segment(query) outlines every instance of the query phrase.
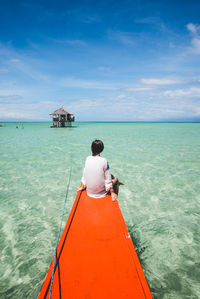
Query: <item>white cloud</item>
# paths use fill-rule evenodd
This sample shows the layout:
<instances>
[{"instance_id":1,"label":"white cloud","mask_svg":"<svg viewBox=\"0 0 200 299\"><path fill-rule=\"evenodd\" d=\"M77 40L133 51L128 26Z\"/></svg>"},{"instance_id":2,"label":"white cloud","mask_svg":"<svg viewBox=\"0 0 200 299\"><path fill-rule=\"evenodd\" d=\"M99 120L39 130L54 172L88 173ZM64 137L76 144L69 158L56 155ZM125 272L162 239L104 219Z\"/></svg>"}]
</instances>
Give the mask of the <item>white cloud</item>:
<instances>
[{"instance_id":1,"label":"white cloud","mask_svg":"<svg viewBox=\"0 0 200 299\"><path fill-rule=\"evenodd\" d=\"M173 49L174 47L175 49L175 44L173 42L169 42L169 48Z\"/></svg>"},{"instance_id":2,"label":"white cloud","mask_svg":"<svg viewBox=\"0 0 200 299\"><path fill-rule=\"evenodd\" d=\"M176 98L181 98L185 97L190 98L200 98L200 88L196 87L191 87L187 89L182 89L168 90L164 92L164 95L169 97Z\"/></svg>"},{"instance_id":3,"label":"white cloud","mask_svg":"<svg viewBox=\"0 0 200 299\"><path fill-rule=\"evenodd\" d=\"M11 62L17 63L20 62L20 59L14 58L10 59L10 63Z\"/></svg>"},{"instance_id":4,"label":"white cloud","mask_svg":"<svg viewBox=\"0 0 200 299\"><path fill-rule=\"evenodd\" d=\"M84 41L80 39L61 39L51 38L47 38L51 41L55 43L62 44L67 44L71 46L84 46L88 44Z\"/></svg>"},{"instance_id":5,"label":"white cloud","mask_svg":"<svg viewBox=\"0 0 200 299\"><path fill-rule=\"evenodd\" d=\"M149 85L170 85L183 83L180 80L167 78L142 78L140 81L141 83Z\"/></svg>"},{"instance_id":6,"label":"white cloud","mask_svg":"<svg viewBox=\"0 0 200 299\"><path fill-rule=\"evenodd\" d=\"M74 46L85 46L86 44L86 42L82 40L76 39L72 40L68 40L66 41L69 45Z\"/></svg>"},{"instance_id":7,"label":"white cloud","mask_svg":"<svg viewBox=\"0 0 200 299\"><path fill-rule=\"evenodd\" d=\"M194 53L199 54L200 54L200 38L193 38L191 42L193 50Z\"/></svg>"},{"instance_id":8,"label":"white cloud","mask_svg":"<svg viewBox=\"0 0 200 299\"><path fill-rule=\"evenodd\" d=\"M198 24L196 24L190 23L186 25L187 28L191 33L196 34L200 33L200 25Z\"/></svg>"},{"instance_id":9,"label":"white cloud","mask_svg":"<svg viewBox=\"0 0 200 299\"><path fill-rule=\"evenodd\" d=\"M23 97L22 96L13 94L14 95L0 95L0 103L16 102L18 102L22 101Z\"/></svg>"},{"instance_id":10,"label":"white cloud","mask_svg":"<svg viewBox=\"0 0 200 299\"><path fill-rule=\"evenodd\" d=\"M9 120L18 119L22 120L29 119L33 119L31 113L31 109L29 108L30 111L27 111L27 105L23 105L23 108L21 104L7 104L3 103L5 104L0 104L0 119L11 119Z\"/></svg>"},{"instance_id":11,"label":"white cloud","mask_svg":"<svg viewBox=\"0 0 200 299\"><path fill-rule=\"evenodd\" d=\"M131 87L124 90L130 92L134 91L139 92L143 92L153 90L153 88L151 87Z\"/></svg>"},{"instance_id":12,"label":"white cloud","mask_svg":"<svg viewBox=\"0 0 200 299\"><path fill-rule=\"evenodd\" d=\"M0 103L0 119L2 120L6 119L13 120L23 120L21 121L28 120L50 120L50 118L49 114L53 111L58 107L58 103L51 101L41 101L37 103L4 103Z\"/></svg>"},{"instance_id":13,"label":"white cloud","mask_svg":"<svg viewBox=\"0 0 200 299\"><path fill-rule=\"evenodd\" d=\"M200 106L197 105L198 102L188 97L189 93L192 98L192 92L184 92L180 90L176 90L176 92L170 91L160 94L152 99L144 97L123 97L123 94L119 95L119 100L116 102L116 96L100 98L82 98L68 102L67 101L62 103L63 107L74 114L77 120L154 120L159 120L172 118L199 117L200 115ZM49 100L45 101L41 101L37 103L18 103L20 104L8 103L0 104L0 119L3 120L9 119L14 121L35 120L51 120L49 114L61 105L57 102ZM198 91L200 95L200 87ZM175 94L177 100L174 99Z\"/></svg>"},{"instance_id":14,"label":"white cloud","mask_svg":"<svg viewBox=\"0 0 200 299\"><path fill-rule=\"evenodd\" d=\"M154 17L150 16L152 17L149 17L138 19L135 20L136 23L151 24L156 24L160 23L160 18Z\"/></svg>"},{"instance_id":15,"label":"white cloud","mask_svg":"<svg viewBox=\"0 0 200 299\"><path fill-rule=\"evenodd\" d=\"M122 99L126 98L126 95L125 94L121 94L116 97L118 99Z\"/></svg>"},{"instance_id":16,"label":"white cloud","mask_svg":"<svg viewBox=\"0 0 200 299\"><path fill-rule=\"evenodd\" d=\"M133 36L133 33L128 32L118 31L109 30L108 33L108 38L112 40L114 40L120 43L127 45L132 45L136 43L136 42Z\"/></svg>"},{"instance_id":17,"label":"white cloud","mask_svg":"<svg viewBox=\"0 0 200 299\"><path fill-rule=\"evenodd\" d=\"M86 16L83 20L84 23L89 23L87 24L95 23L100 21L100 16L92 15L94 16Z\"/></svg>"},{"instance_id":18,"label":"white cloud","mask_svg":"<svg viewBox=\"0 0 200 299\"><path fill-rule=\"evenodd\" d=\"M111 69L108 67L103 66L99 66L98 69L99 70L103 72L109 72Z\"/></svg>"},{"instance_id":19,"label":"white cloud","mask_svg":"<svg viewBox=\"0 0 200 299\"><path fill-rule=\"evenodd\" d=\"M1 63L7 67L6 69L10 74L11 77L13 73L17 82L18 76L16 78L16 72L36 80L37 81L46 81L46 83L49 79L49 75L44 73L43 74L43 69L40 67L43 65L43 61L39 58L37 58L30 56L11 47L11 46L0 43L0 63Z\"/></svg>"},{"instance_id":20,"label":"white cloud","mask_svg":"<svg viewBox=\"0 0 200 299\"><path fill-rule=\"evenodd\" d=\"M196 24L195 24L190 23L186 25L187 29L192 33L193 37L191 41L191 45L190 52L194 53L192 54L198 54L196 55L200 54L200 25Z\"/></svg>"},{"instance_id":21,"label":"white cloud","mask_svg":"<svg viewBox=\"0 0 200 299\"><path fill-rule=\"evenodd\" d=\"M2 67L4 68L0 68L0 73L8 73L10 71L8 70L10 69L6 68Z\"/></svg>"},{"instance_id":22,"label":"white cloud","mask_svg":"<svg viewBox=\"0 0 200 299\"><path fill-rule=\"evenodd\" d=\"M91 109L93 109L91 108L96 109L96 107L103 105L104 105L104 101L100 99L92 99L84 98L86 99L81 99L71 104L71 107L78 108L80 111L80 108L86 110Z\"/></svg>"},{"instance_id":23,"label":"white cloud","mask_svg":"<svg viewBox=\"0 0 200 299\"><path fill-rule=\"evenodd\" d=\"M18 59L11 59L11 60L6 63L10 66L11 71L12 70L15 70L22 73L31 78L36 80L37 81L41 81L48 82L50 78L48 74L46 74L39 70L39 64L40 62L36 60L35 61L31 59L26 60L24 59L23 61Z\"/></svg>"},{"instance_id":24,"label":"white cloud","mask_svg":"<svg viewBox=\"0 0 200 299\"><path fill-rule=\"evenodd\" d=\"M27 98L29 95L30 90L32 92L34 91L29 89L30 88L25 88L21 87L20 89L19 85L17 88L14 83L10 82L6 85L8 86L3 86L3 84L0 85L0 98L3 99L3 98L6 99L6 98L11 100L13 98L17 98L15 97L22 98Z\"/></svg>"},{"instance_id":25,"label":"white cloud","mask_svg":"<svg viewBox=\"0 0 200 299\"><path fill-rule=\"evenodd\" d=\"M74 78L70 77L65 77L67 78L64 78L59 81L59 85L64 86L62 87L75 88L92 89L98 89L113 90L117 89L114 84L104 82L88 80Z\"/></svg>"},{"instance_id":26,"label":"white cloud","mask_svg":"<svg viewBox=\"0 0 200 299\"><path fill-rule=\"evenodd\" d=\"M187 29L194 34L198 33L197 32L197 28L196 25L195 25L191 23L190 23L186 25Z\"/></svg>"}]
</instances>

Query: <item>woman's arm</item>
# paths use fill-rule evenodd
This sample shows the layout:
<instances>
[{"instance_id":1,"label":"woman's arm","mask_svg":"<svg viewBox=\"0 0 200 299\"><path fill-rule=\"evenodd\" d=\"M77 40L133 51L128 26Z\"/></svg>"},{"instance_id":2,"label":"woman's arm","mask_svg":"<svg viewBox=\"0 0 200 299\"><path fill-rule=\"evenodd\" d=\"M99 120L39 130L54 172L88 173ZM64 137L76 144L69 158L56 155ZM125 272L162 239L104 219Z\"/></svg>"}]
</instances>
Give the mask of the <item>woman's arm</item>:
<instances>
[{"instance_id":1,"label":"woman's arm","mask_svg":"<svg viewBox=\"0 0 200 299\"><path fill-rule=\"evenodd\" d=\"M85 167L83 170L83 174L81 179L81 183L80 187L77 188L77 192L85 189L86 188L85 173Z\"/></svg>"},{"instance_id":2,"label":"woman's arm","mask_svg":"<svg viewBox=\"0 0 200 299\"><path fill-rule=\"evenodd\" d=\"M105 187L107 192L110 191L113 202L115 200L117 200L117 195L114 191L113 186L111 174L108 162L106 160L105 171L104 169L105 173Z\"/></svg>"}]
</instances>

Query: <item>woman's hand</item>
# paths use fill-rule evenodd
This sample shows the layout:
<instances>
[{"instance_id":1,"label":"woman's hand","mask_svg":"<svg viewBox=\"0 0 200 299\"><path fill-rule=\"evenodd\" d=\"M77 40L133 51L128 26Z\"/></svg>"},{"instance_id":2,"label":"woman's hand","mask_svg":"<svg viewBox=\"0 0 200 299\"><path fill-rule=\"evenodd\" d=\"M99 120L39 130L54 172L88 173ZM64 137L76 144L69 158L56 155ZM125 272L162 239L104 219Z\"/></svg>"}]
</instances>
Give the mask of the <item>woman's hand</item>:
<instances>
[{"instance_id":1,"label":"woman's hand","mask_svg":"<svg viewBox=\"0 0 200 299\"><path fill-rule=\"evenodd\" d=\"M110 191L112 199L112 201L118 200L117 199L117 194L115 193L113 188L111 186Z\"/></svg>"},{"instance_id":2,"label":"woman's hand","mask_svg":"<svg viewBox=\"0 0 200 299\"><path fill-rule=\"evenodd\" d=\"M80 187L77 188L77 192L78 192L85 189L86 188L85 184L84 186L82 182L80 186Z\"/></svg>"},{"instance_id":3,"label":"woman's hand","mask_svg":"<svg viewBox=\"0 0 200 299\"><path fill-rule=\"evenodd\" d=\"M117 199L117 194L113 192L111 193L112 201L118 200Z\"/></svg>"}]
</instances>

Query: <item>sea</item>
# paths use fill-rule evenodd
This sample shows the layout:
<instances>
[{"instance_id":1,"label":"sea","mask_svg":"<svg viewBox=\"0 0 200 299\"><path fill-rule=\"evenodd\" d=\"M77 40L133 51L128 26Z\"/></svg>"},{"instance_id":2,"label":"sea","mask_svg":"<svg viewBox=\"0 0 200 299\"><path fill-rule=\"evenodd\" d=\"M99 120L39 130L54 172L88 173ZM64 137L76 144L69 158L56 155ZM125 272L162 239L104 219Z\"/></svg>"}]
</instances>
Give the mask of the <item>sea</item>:
<instances>
[{"instance_id":1,"label":"sea","mask_svg":"<svg viewBox=\"0 0 200 299\"><path fill-rule=\"evenodd\" d=\"M101 139L105 146L102 156L107 158L112 173L124 183L120 188L118 199L121 210L145 274L148 283L154 298L162 299L167 298L186 299L200 298L200 123L113 122L75 122L72 128L50 128L50 122L26 122L22 124L11 122L0 126L0 298L37 298L54 253L70 172L71 176L65 212L62 225L63 229L76 196L76 191L80 183L85 159L90 153L91 142L95 139Z\"/></svg>"}]
</instances>

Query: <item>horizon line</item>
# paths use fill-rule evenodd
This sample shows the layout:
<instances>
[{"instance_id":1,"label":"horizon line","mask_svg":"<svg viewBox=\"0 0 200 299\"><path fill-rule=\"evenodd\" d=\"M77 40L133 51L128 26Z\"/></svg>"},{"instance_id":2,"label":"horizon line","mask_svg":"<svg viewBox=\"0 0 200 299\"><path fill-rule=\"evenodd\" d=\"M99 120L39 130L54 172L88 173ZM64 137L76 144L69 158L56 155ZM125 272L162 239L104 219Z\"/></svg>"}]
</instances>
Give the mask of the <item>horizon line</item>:
<instances>
[{"instance_id":1,"label":"horizon line","mask_svg":"<svg viewBox=\"0 0 200 299\"><path fill-rule=\"evenodd\" d=\"M96 120L98 121L92 120L79 120L81 121L76 121L76 123L89 123L87 122L94 123L200 123L200 120L131 120L127 121L115 120ZM46 123L50 123L53 121L41 120L23 120L25 121L17 120L4 120L6 121L0 120L0 123L42 123L40 122Z\"/></svg>"}]
</instances>

